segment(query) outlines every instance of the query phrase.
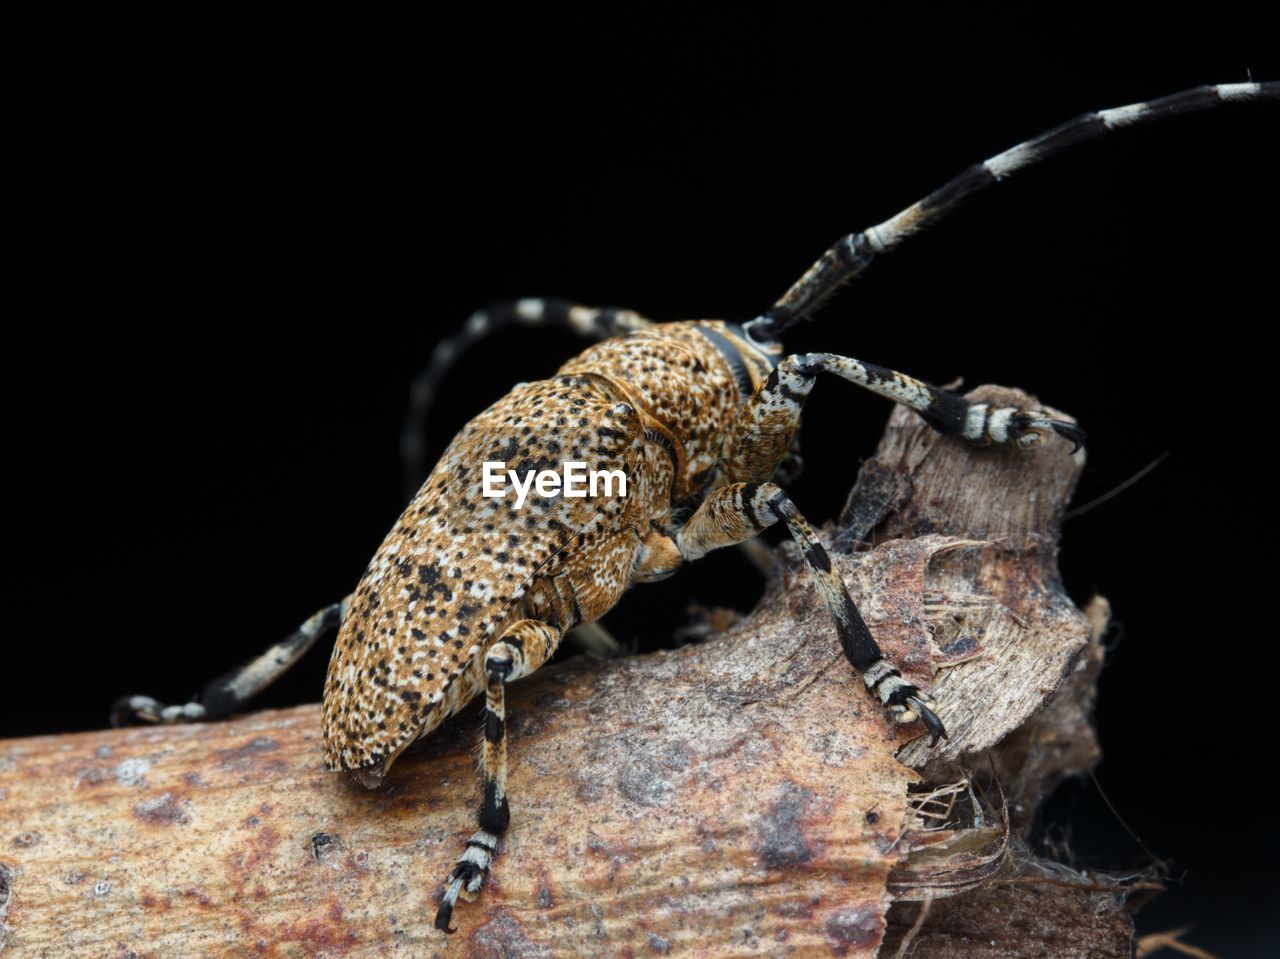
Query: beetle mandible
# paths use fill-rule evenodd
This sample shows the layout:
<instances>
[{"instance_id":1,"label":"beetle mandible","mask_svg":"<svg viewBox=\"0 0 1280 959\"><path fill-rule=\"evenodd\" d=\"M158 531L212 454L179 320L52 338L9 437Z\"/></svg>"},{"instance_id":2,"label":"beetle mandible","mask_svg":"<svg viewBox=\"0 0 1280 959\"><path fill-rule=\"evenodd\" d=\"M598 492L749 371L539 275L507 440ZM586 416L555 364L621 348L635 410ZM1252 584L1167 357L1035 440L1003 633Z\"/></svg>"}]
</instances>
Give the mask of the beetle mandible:
<instances>
[{"instance_id":1,"label":"beetle mandible","mask_svg":"<svg viewBox=\"0 0 1280 959\"><path fill-rule=\"evenodd\" d=\"M411 466L421 458L421 423L439 375L461 347L507 322L560 323L601 340L567 363L550 379L521 384L470 422L450 444L380 547L352 595L308 618L297 632L246 665L210 683L196 702L167 707L146 696L125 697L113 708L113 721L179 722L230 714L297 661L326 632L339 629L324 690L323 727L327 765L378 787L401 752L481 694L485 699L481 799L476 830L446 881L435 925L448 932L456 901L479 893L508 822L505 686L546 664L568 630L597 620L634 584L655 581L715 549L745 542L778 522L790 533L832 619L845 655L870 692L901 723L920 721L935 741L947 733L926 692L906 682L882 654L812 528L773 477L792 445L805 401L819 373L829 373L914 410L938 431L971 443L1031 449L1057 434L1079 448L1085 437L1079 426L1041 411L974 404L901 373L833 353L784 354L780 336L870 263L974 193L1077 142L1141 122L1233 101L1280 97L1280 82L1204 86L1144 103L1084 114L970 168L899 215L838 241L767 311L742 325L720 320L654 323L628 310L588 308L550 300L527 300L475 315L459 338L442 342L416 389L403 449ZM574 495L563 487L518 504L515 496L482 496L483 464L498 463L524 476L570 464L627 476L626 495Z\"/></svg>"}]
</instances>

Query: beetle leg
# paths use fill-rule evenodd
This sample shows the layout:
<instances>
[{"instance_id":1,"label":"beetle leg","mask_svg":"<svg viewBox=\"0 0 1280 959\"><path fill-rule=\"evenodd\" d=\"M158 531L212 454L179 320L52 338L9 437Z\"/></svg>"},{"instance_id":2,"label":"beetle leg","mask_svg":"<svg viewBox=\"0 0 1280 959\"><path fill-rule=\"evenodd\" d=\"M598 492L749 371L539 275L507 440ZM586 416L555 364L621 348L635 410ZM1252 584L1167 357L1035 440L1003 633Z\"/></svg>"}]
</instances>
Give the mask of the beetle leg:
<instances>
[{"instance_id":1,"label":"beetle leg","mask_svg":"<svg viewBox=\"0 0 1280 959\"><path fill-rule=\"evenodd\" d=\"M281 676L304 656L321 636L338 628L345 615L351 596L317 611L285 639L274 644L253 660L224 674L207 684L201 693L187 704L165 705L148 696L128 696L118 699L111 708L111 725L117 727L138 723L160 723L164 724L210 720L229 715L237 710Z\"/></svg>"},{"instance_id":2,"label":"beetle leg","mask_svg":"<svg viewBox=\"0 0 1280 959\"><path fill-rule=\"evenodd\" d=\"M499 839L508 826L505 684L533 672L548 660L561 640L561 630L537 620L527 619L517 622L490 648L485 657L486 703L482 766L483 770L483 795L478 814L479 830L468 840L465 850L448 878L435 921L436 928L448 932L456 931L449 925L458 896L471 901L480 890L497 850Z\"/></svg>"},{"instance_id":3,"label":"beetle leg","mask_svg":"<svg viewBox=\"0 0 1280 959\"><path fill-rule=\"evenodd\" d=\"M652 530L642 539L630 577L634 583L650 583L665 580L676 572L683 562L683 558L675 542L668 536L656 530Z\"/></svg>"},{"instance_id":4,"label":"beetle leg","mask_svg":"<svg viewBox=\"0 0 1280 959\"><path fill-rule=\"evenodd\" d=\"M583 652L609 659L617 658L625 652L625 646L597 621L573 628L566 636L566 641L576 646Z\"/></svg>"},{"instance_id":5,"label":"beetle leg","mask_svg":"<svg viewBox=\"0 0 1280 959\"><path fill-rule=\"evenodd\" d=\"M1039 446L1055 433L1072 442L1074 451L1084 444L1085 434L1076 424L1053 418L1043 411L1012 408L991 409L988 404L972 404L958 395L943 391L913 377L855 359L826 352L786 355L742 409L738 422L739 443L725 474L732 480L761 482L770 479L788 451L800 422L800 413L819 372L832 373L881 396L912 408L940 433L958 436L976 445L998 444L1023 449Z\"/></svg>"},{"instance_id":6,"label":"beetle leg","mask_svg":"<svg viewBox=\"0 0 1280 959\"><path fill-rule=\"evenodd\" d=\"M677 534L676 541L684 558L694 560L710 551L740 542L781 521L785 524L819 590L819 594L835 622L844 653L865 684L899 722L923 721L934 741L947 736L942 722L928 706L931 697L901 678L899 670L883 657L881 650L858 611L817 536L783 490L772 483L737 483L715 489L703 502Z\"/></svg>"}]
</instances>

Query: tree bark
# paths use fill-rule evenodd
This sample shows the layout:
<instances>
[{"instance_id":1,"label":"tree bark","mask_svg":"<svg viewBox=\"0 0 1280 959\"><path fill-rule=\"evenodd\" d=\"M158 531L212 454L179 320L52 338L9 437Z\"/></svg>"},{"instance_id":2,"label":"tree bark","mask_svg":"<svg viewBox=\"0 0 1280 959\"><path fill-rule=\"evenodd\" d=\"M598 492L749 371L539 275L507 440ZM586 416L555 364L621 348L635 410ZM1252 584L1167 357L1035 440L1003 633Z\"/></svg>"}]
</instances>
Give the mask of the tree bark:
<instances>
[{"instance_id":1,"label":"tree bark","mask_svg":"<svg viewBox=\"0 0 1280 959\"><path fill-rule=\"evenodd\" d=\"M753 614L701 644L610 662L581 657L541 671L509 691L511 825L479 900L457 907L453 938L431 928L443 881L474 827L480 714L474 704L400 759L383 789L371 792L322 768L318 706L263 712L205 725L131 729L0 741L0 953L13 957L738 955L891 956L903 946L914 956L1129 956L1132 932L1119 887L1032 861L1017 842L1044 790L1099 757L1088 721L1107 610L1096 600L1086 617L1063 592L1056 569L1057 529L1085 456L1056 441L1030 453L973 448L930 432L913 414L898 409L837 523L823 531L835 563L881 645L909 679L932 690L952 738L931 748L918 725L896 727L869 697L843 657L832 625L790 546L782 547L765 596ZM1036 401L1015 391L984 386L970 398L1024 406Z\"/></svg>"}]
</instances>

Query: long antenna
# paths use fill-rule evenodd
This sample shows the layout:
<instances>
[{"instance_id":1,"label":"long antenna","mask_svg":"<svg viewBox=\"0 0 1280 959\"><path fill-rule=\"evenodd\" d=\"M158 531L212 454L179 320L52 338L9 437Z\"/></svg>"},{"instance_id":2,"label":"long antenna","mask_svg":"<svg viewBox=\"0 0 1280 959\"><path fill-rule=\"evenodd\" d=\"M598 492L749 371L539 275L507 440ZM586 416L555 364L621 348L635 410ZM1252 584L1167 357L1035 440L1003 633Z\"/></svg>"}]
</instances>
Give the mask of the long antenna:
<instances>
[{"instance_id":1,"label":"long antenna","mask_svg":"<svg viewBox=\"0 0 1280 959\"><path fill-rule=\"evenodd\" d=\"M1069 147L1111 131L1208 108L1227 102L1280 99L1280 81L1202 86L1154 100L1080 115L1034 138L972 166L918 202L880 224L837 241L767 312L745 325L746 332L757 341L772 340L807 316L842 286L868 266L875 254L893 250L912 234L937 221L970 195L1005 179L1014 172L1052 157Z\"/></svg>"}]
</instances>

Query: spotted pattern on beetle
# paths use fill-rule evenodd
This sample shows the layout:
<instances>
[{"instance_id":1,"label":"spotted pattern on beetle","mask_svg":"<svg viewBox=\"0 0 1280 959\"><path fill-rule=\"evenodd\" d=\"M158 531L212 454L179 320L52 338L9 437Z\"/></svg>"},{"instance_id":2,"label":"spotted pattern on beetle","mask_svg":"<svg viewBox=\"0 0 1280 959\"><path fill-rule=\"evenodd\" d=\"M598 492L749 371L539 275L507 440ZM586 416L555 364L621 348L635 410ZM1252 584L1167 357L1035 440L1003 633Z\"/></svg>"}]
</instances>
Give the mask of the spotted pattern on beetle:
<instances>
[{"instance_id":1,"label":"spotted pattern on beetle","mask_svg":"<svg viewBox=\"0 0 1280 959\"><path fill-rule=\"evenodd\" d=\"M920 721L935 742L947 733L926 692L911 684L885 659L811 526L779 484L780 468L792 456L801 413L818 374L831 374L919 413L935 430L974 445L1033 450L1060 436L1078 450L1085 435L1075 423L1038 411L973 404L905 374L834 353L785 354L780 338L868 265L965 199L1076 143L1119 129L1228 102L1280 98L1280 83L1212 85L1137 104L1088 113L973 166L891 219L837 241L770 309L741 326L717 320L655 323L627 309L582 307L557 300L527 299L474 314L460 335L441 342L413 387L402 450L416 493L372 560L353 594L312 616L298 631L247 665L211 682L197 702L168 707L146 696L125 697L113 708L113 721L177 722L216 718L242 705L297 660L328 630L339 628L325 687L323 722L326 762L372 787L380 784L400 752L480 694L486 703L478 826L446 880L434 924L448 932L456 902L479 894L508 825L506 684L533 672L549 659L568 630L597 620L632 584L655 581L713 550L745 542L776 523L786 528L813 579L845 656L870 693L902 724ZM552 379L519 385L464 427L420 486L423 425L442 376L461 349L510 324L561 324L599 342L566 363ZM627 496L535 497L520 511L512 499L481 496L482 463L500 460L519 472L556 468L571 459L591 470L622 470L628 477Z\"/></svg>"},{"instance_id":2,"label":"spotted pattern on beetle","mask_svg":"<svg viewBox=\"0 0 1280 959\"><path fill-rule=\"evenodd\" d=\"M611 539L645 512L648 478L641 419L632 404L603 392L589 376L562 375L550 380L521 385L470 422L455 439L378 550L354 593L339 633L326 684L323 717L327 761L333 769L362 769L377 777L410 742L434 728L484 688L482 653L515 617L536 581L557 579L571 560L607 548ZM530 498L518 511L513 497L489 498L481 496L481 463L499 460L515 471L554 469L565 460L586 462L589 469L623 469L631 479L628 496ZM582 621L573 611L576 593L570 589L563 603L546 610L562 631ZM610 593L621 594L626 581L610 584Z\"/></svg>"}]
</instances>

